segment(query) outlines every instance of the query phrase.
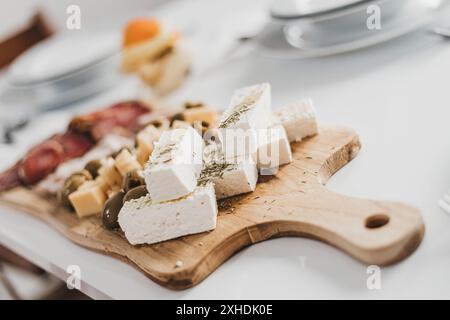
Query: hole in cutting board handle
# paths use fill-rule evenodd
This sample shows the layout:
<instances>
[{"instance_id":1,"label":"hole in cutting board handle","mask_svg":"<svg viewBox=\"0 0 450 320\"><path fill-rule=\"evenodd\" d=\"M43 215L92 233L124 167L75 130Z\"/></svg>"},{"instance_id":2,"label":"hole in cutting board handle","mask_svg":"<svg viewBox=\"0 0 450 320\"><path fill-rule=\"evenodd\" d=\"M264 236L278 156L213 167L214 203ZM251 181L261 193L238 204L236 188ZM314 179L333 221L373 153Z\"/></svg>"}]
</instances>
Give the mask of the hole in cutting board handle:
<instances>
[{"instance_id":1,"label":"hole in cutting board handle","mask_svg":"<svg viewBox=\"0 0 450 320\"><path fill-rule=\"evenodd\" d=\"M382 227L388 224L390 220L389 216L385 214L376 214L367 218L365 224L366 228L371 229L377 229Z\"/></svg>"}]
</instances>

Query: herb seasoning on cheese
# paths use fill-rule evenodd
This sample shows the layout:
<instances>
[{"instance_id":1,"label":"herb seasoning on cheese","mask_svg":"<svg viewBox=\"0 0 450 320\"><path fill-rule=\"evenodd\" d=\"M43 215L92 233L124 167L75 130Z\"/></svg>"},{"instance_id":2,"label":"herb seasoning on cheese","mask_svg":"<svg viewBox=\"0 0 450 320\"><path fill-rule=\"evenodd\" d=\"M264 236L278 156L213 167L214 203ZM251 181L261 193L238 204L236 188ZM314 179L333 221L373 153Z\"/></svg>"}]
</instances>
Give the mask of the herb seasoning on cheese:
<instances>
[{"instance_id":1,"label":"herb seasoning on cheese","mask_svg":"<svg viewBox=\"0 0 450 320\"><path fill-rule=\"evenodd\" d=\"M174 150L177 144L175 143L171 144L170 144L164 147L156 153L152 162L153 165L155 165L163 163L167 163L171 161L172 159L172 153Z\"/></svg>"},{"instance_id":2,"label":"herb seasoning on cheese","mask_svg":"<svg viewBox=\"0 0 450 320\"><path fill-rule=\"evenodd\" d=\"M198 181L198 186L204 186L208 183L215 179L222 179L225 172L231 170L234 166L235 168L235 164L223 162L224 163L218 163L214 162L216 163L211 163L204 167Z\"/></svg>"},{"instance_id":3,"label":"herb seasoning on cheese","mask_svg":"<svg viewBox=\"0 0 450 320\"><path fill-rule=\"evenodd\" d=\"M230 127L230 126L239 121L240 117L245 113L252 109L256 104L256 103L261 97L263 92L259 90L248 96L240 103L233 108L231 112L221 123L219 127L220 128L222 129Z\"/></svg>"}]
</instances>

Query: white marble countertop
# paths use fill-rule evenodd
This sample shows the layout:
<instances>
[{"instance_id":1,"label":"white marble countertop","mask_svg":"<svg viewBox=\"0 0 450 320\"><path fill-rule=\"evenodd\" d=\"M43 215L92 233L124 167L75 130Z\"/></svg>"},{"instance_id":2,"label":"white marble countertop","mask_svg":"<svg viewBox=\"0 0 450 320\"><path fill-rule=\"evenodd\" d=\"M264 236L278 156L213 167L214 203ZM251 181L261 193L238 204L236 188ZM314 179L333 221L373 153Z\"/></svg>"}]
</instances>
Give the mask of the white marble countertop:
<instances>
[{"instance_id":1,"label":"white marble countertop","mask_svg":"<svg viewBox=\"0 0 450 320\"><path fill-rule=\"evenodd\" d=\"M217 106L225 106L234 88L253 83L267 81L272 82L275 107L302 97L312 97L315 101L320 122L352 126L360 135L363 147L358 157L332 178L329 184L331 189L348 195L405 202L421 208L426 226L426 234L423 243L413 255L399 264L382 269L382 290L367 290L367 267L328 245L308 239L294 238L277 239L258 244L239 252L199 285L191 289L178 292L165 289L154 283L134 268L122 262L82 248L67 240L45 224L25 214L4 207L0 208L0 242L63 279L67 277L65 270L69 265L80 265L82 273L82 291L95 298L163 299L168 298L201 299L230 298L234 299L385 298L450 298L450 250L450 217L438 208L437 202L450 186L450 140L448 134L450 115L449 75L450 71L450 44L423 31L419 31L395 41L365 50L333 57L301 61L280 61L252 56L233 61L207 74L206 78L187 87L172 98L173 102L188 98L205 101ZM0 147L0 165L4 167L15 159L31 144L64 127L71 112L61 111L44 116L37 120L19 136L18 145L11 147ZM185 28L210 24L219 12L223 21L236 21L236 16L232 16L232 1L200 6L208 1L191 2L189 9L198 12L197 16L190 15L180 3L172 4L156 14L163 16L169 16ZM82 109L131 96L135 93L134 81L127 80L119 87L83 104ZM256 1L248 1L245 6L250 8ZM57 122L54 126L43 125Z\"/></svg>"}]
</instances>

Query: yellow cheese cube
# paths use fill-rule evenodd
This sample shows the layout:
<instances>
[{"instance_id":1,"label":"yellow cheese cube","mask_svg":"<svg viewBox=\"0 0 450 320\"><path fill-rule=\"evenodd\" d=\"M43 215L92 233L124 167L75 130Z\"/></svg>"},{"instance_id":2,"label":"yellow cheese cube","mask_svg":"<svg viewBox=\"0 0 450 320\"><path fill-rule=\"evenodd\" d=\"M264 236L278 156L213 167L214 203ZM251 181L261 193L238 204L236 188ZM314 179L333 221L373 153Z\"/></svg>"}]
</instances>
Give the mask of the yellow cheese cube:
<instances>
[{"instance_id":1,"label":"yellow cheese cube","mask_svg":"<svg viewBox=\"0 0 450 320\"><path fill-rule=\"evenodd\" d=\"M191 127L191 124L188 122L179 120L175 120L174 122L173 120L172 127L174 129L181 129Z\"/></svg>"},{"instance_id":2,"label":"yellow cheese cube","mask_svg":"<svg viewBox=\"0 0 450 320\"><path fill-rule=\"evenodd\" d=\"M70 195L69 199L75 210L79 218L87 217L101 213L101 212L106 201L106 196L100 187L94 184L89 184L82 187L78 190Z\"/></svg>"},{"instance_id":3,"label":"yellow cheese cube","mask_svg":"<svg viewBox=\"0 0 450 320\"><path fill-rule=\"evenodd\" d=\"M216 124L218 116L216 111L211 108L204 106L206 107L200 107L196 108L188 109L183 112L184 118L185 121L191 123L204 121L213 126Z\"/></svg>"},{"instance_id":4,"label":"yellow cheese cube","mask_svg":"<svg viewBox=\"0 0 450 320\"><path fill-rule=\"evenodd\" d=\"M104 177L98 176L94 181L94 183L102 189L102 191L106 193L107 191L110 187L108 183L105 179Z\"/></svg>"},{"instance_id":5,"label":"yellow cheese cube","mask_svg":"<svg viewBox=\"0 0 450 320\"><path fill-rule=\"evenodd\" d=\"M130 171L142 169L141 165L140 165L135 156L134 156L126 149L125 149L116 157L115 164L115 165L121 175L124 176Z\"/></svg>"},{"instance_id":6,"label":"yellow cheese cube","mask_svg":"<svg viewBox=\"0 0 450 320\"><path fill-rule=\"evenodd\" d=\"M153 146L154 142L158 141L160 137L160 131L153 125L149 125L143 130L139 132L136 138L137 145L138 147L142 145L147 146L145 147L149 148L153 149Z\"/></svg>"},{"instance_id":7,"label":"yellow cheese cube","mask_svg":"<svg viewBox=\"0 0 450 320\"><path fill-rule=\"evenodd\" d=\"M150 156L153 151L154 147L154 143L158 141L160 137L161 131L153 125L149 125L143 130L139 132L136 138L137 146L137 153L136 151L137 160L142 167L148 162ZM165 126L162 121L160 126ZM164 121L168 122L167 120Z\"/></svg>"},{"instance_id":8,"label":"yellow cheese cube","mask_svg":"<svg viewBox=\"0 0 450 320\"><path fill-rule=\"evenodd\" d=\"M83 183L83 184L79 186L78 190L84 190L92 188L97 185L96 184L94 181L90 180L91 181L87 181Z\"/></svg>"},{"instance_id":9,"label":"yellow cheese cube","mask_svg":"<svg viewBox=\"0 0 450 320\"><path fill-rule=\"evenodd\" d=\"M105 163L99 170L99 176L103 178L108 184L111 187L117 185L121 185L122 183L122 177L115 167L115 163L113 158L108 158L105 162Z\"/></svg>"},{"instance_id":10,"label":"yellow cheese cube","mask_svg":"<svg viewBox=\"0 0 450 320\"><path fill-rule=\"evenodd\" d=\"M141 166L146 166L144 165L148 162L152 152L153 152L153 145L151 145L151 146L142 144L138 146L136 154L138 162L139 162Z\"/></svg>"}]
</instances>

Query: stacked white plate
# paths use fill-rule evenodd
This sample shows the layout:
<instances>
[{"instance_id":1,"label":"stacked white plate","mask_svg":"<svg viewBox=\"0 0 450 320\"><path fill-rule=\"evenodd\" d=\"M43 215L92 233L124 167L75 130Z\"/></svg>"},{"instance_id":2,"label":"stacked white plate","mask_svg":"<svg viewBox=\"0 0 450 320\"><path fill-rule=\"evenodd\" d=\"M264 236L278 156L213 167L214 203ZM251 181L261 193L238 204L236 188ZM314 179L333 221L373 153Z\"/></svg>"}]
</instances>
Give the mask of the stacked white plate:
<instances>
[{"instance_id":1,"label":"stacked white plate","mask_svg":"<svg viewBox=\"0 0 450 320\"><path fill-rule=\"evenodd\" d=\"M120 37L115 33L92 33L72 31L57 35L37 45L18 58L9 69L6 75L6 83L0 95L0 103L10 110L16 109L32 113L69 104L77 100L82 99L111 87L119 78L119 63Z\"/></svg>"},{"instance_id":2,"label":"stacked white plate","mask_svg":"<svg viewBox=\"0 0 450 320\"><path fill-rule=\"evenodd\" d=\"M301 58L316 57L336 54L363 48L393 39L415 30L431 22L439 10L447 4L445 0L275 0L270 10L272 20L258 36L256 42L258 47L257 51L269 56L281 58ZM370 16L380 13L380 29L369 28L367 22Z\"/></svg>"}]
</instances>

